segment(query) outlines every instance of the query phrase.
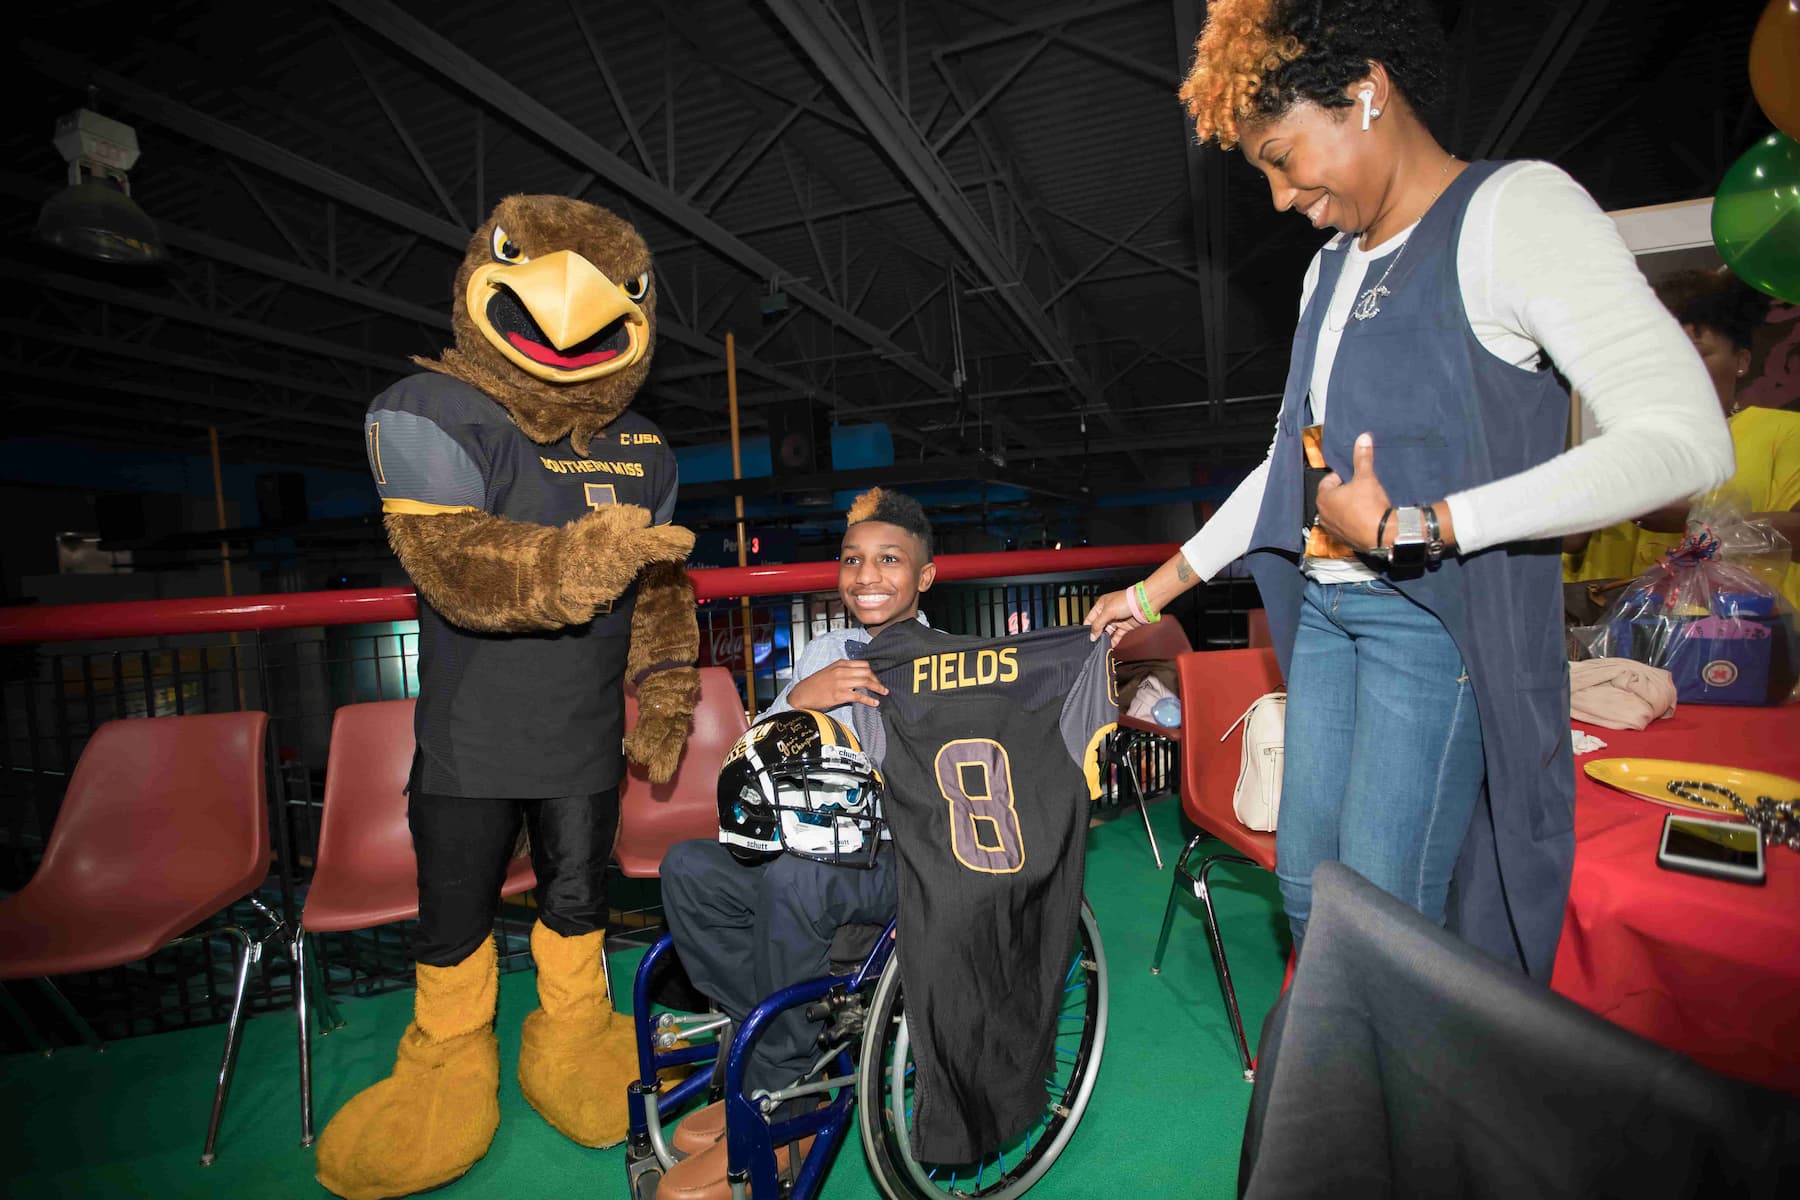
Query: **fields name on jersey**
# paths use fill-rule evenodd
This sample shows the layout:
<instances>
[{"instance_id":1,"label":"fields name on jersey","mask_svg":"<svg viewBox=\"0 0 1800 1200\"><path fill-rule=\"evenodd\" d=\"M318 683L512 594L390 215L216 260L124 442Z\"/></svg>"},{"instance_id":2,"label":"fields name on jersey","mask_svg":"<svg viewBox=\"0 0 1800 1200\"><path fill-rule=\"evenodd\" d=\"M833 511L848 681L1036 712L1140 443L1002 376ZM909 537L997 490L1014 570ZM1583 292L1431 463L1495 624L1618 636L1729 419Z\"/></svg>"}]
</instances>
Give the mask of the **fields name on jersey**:
<instances>
[{"instance_id":1,"label":"fields name on jersey","mask_svg":"<svg viewBox=\"0 0 1800 1200\"><path fill-rule=\"evenodd\" d=\"M644 464L637 462L611 462L599 460L559 460L540 456L540 461L547 470L560 474L602 473L638 477L644 477Z\"/></svg>"},{"instance_id":2,"label":"fields name on jersey","mask_svg":"<svg viewBox=\"0 0 1800 1200\"><path fill-rule=\"evenodd\" d=\"M1009 647L1001 650L985 649L976 651L948 652L916 658L912 661L912 692L917 695L922 690L934 692L1016 681L1018 675L1017 648Z\"/></svg>"}]
</instances>

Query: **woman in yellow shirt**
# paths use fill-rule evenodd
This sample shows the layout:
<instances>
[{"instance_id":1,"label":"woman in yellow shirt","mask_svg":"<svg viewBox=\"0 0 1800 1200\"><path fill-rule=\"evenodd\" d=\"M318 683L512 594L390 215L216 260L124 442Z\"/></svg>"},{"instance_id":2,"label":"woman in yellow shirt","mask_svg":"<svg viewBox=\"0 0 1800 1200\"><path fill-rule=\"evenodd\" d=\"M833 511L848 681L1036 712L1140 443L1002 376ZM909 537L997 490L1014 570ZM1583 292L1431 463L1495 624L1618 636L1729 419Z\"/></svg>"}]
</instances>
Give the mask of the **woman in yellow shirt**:
<instances>
[{"instance_id":1,"label":"woman in yellow shirt","mask_svg":"<svg viewBox=\"0 0 1800 1200\"><path fill-rule=\"evenodd\" d=\"M1736 473L1715 495L1729 497L1748 518L1767 524L1788 541L1791 557L1779 585L1789 605L1800 612L1800 566L1791 561L1794 548L1800 548L1800 413L1738 404L1737 390L1750 365L1750 342L1767 311L1768 299L1727 274L1687 270L1656 285L1657 294L1682 323L1708 371L1728 421L1736 457ZM1565 541L1565 580L1576 581L1637 576L1681 542L1690 506L1685 500L1589 535L1577 535Z\"/></svg>"}]
</instances>

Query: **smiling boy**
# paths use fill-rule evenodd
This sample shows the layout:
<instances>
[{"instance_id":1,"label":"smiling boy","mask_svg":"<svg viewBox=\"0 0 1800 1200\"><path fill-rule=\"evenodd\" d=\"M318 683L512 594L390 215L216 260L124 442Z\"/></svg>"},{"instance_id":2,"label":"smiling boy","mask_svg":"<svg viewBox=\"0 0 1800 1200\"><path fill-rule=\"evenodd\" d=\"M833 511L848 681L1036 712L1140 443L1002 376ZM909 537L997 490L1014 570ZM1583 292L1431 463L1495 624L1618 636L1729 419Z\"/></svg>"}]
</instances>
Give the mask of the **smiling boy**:
<instances>
[{"instance_id":1,"label":"smiling boy","mask_svg":"<svg viewBox=\"0 0 1800 1200\"><path fill-rule=\"evenodd\" d=\"M879 705L878 697L886 691L865 661L844 657L849 644L866 642L887 628L904 620L924 620L919 612L919 597L935 580L929 523L916 500L877 488L857 498L848 515L849 524L840 547L839 595L847 613L861 628L832 631L808 643L795 666L795 679L769 709L770 713L809 708L849 724L852 704Z\"/></svg>"},{"instance_id":2,"label":"smiling boy","mask_svg":"<svg viewBox=\"0 0 1800 1200\"><path fill-rule=\"evenodd\" d=\"M661 867L663 908L689 978L737 1023L774 990L829 973L831 938L841 924L885 924L896 912L898 887L893 853L877 853L872 870L857 869L783 853L765 862L743 863L717 840L695 839L672 846ZM840 548L838 591L846 612L858 627L830 631L809 642L796 662L793 680L764 715L809 708L849 725L854 704L878 707L887 691L867 664L847 653L898 622L923 619L918 599L935 581L930 523L915 499L876 488L855 499ZM674 1133L674 1147L690 1155L663 1179L660 1193L688 1198L728 1196L722 1103L690 1115ZM745 1075L747 1091L785 1087L810 1067L819 1026L797 1009L781 1014L758 1042Z\"/></svg>"}]
</instances>

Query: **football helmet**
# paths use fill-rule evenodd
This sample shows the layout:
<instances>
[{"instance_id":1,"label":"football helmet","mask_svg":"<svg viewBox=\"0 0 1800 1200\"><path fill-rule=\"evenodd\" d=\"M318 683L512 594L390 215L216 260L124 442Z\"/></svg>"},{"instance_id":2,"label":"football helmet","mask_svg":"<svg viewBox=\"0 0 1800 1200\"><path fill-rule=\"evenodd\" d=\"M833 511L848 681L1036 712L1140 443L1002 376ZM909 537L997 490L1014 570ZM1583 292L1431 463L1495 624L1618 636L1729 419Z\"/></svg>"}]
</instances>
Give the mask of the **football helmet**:
<instances>
[{"instance_id":1,"label":"football helmet","mask_svg":"<svg viewBox=\"0 0 1800 1200\"><path fill-rule=\"evenodd\" d=\"M824 862L872 869L881 834L882 776L848 728L831 717L808 709L770 715L752 725L729 750L718 777L719 838L741 862L763 862L782 851Z\"/></svg>"}]
</instances>

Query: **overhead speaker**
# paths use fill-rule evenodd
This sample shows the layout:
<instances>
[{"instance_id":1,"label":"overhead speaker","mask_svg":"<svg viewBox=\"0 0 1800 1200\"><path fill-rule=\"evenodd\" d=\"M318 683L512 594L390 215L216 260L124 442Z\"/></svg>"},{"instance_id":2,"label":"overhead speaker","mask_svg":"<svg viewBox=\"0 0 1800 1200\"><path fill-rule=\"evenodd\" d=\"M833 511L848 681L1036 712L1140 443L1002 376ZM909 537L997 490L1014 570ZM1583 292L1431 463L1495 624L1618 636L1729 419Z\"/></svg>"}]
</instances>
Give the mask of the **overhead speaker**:
<instances>
[{"instance_id":1,"label":"overhead speaker","mask_svg":"<svg viewBox=\"0 0 1800 1200\"><path fill-rule=\"evenodd\" d=\"M831 469L830 440L830 410L809 400L784 402L772 411L770 417L770 446L772 474L778 479L823 473Z\"/></svg>"}]
</instances>

